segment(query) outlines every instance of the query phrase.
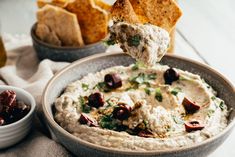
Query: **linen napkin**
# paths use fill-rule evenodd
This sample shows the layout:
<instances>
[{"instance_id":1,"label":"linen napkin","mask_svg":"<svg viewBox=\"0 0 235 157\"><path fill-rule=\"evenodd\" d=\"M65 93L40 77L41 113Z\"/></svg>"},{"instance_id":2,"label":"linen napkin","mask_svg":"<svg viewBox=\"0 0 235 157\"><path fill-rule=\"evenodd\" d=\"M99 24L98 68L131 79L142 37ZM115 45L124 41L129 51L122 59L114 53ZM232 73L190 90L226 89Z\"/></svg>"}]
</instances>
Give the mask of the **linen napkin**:
<instances>
[{"instance_id":1,"label":"linen napkin","mask_svg":"<svg viewBox=\"0 0 235 157\"><path fill-rule=\"evenodd\" d=\"M64 62L54 62L50 60L44 60L40 62L38 60L35 52L32 46L31 40L29 36L21 35L15 35L15 36L4 34L3 38L7 52L8 58L7 65L0 69L0 84L5 84L22 88L31 93L34 97L36 101L37 106L36 110L36 114L33 128L27 137L17 144L11 147L0 151L0 157L69 157L73 156L65 148L58 143L50 139L50 135L47 130L41 120L40 122L42 112L41 107L41 96L44 88L51 77L59 70L69 64Z\"/></svg>"}]
</instances>

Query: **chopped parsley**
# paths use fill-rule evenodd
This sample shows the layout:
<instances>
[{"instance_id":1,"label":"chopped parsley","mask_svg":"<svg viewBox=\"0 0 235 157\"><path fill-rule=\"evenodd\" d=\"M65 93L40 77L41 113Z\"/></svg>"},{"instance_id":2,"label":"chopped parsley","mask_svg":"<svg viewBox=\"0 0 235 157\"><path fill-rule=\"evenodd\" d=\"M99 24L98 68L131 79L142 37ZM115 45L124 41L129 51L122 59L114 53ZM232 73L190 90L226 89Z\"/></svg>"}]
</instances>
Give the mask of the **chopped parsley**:
<instances>
[{"instance_id":1,"label":"chopped parsley","mask_svg":"<svg viewBox=\"0 0 235 157\"><path fill-rule=\"evenodd\" d=\"M79 99L81 107L82 112L87 113L89 113L91 111L91 107L86 104L85 101L84 97L80 96Z\"/></svg>"},{"instance_id":2,"label":"chopped parsley","mask_svg":"<svg viewBox=\"0 0 235 157\"><path fill-rule=\"evenodd\" d=\"M84 83L82 83L82 87L84 91L87 91L89 89L89 85Z\"/></svg>"},{"instance_id":3,"label":"chopped parsley","mask_svg":"<svg viewBox=\"0 0 235 157\"><path fill-rule=\"evenodd\" d=\"M157 77L156 73L147 74L141 73L137 74L139 75L132 77L129 81L131 82L129 83L135 84L139 84L137 85L142 84L146 84L148 87L150 85L148 81L151 80L157 79L155 78Z\"/></svg>"},{"instance_id":4,"label":"chopped parsley","mask_svg":"<svg viewBox=\"0 0 235 157\"><path fill-rule=\"evenodd\" d=\"M212 100L214 101L216 98L215 96L212 96L211 99Z\"/></svg>"},{"instance_id":5,"label":"chopped parsley","mask_svg":"<svg viewBox=\"0 0 235 157\"><path fill-rule=\"evenodd\" d=\"M178 87L174 88L171 92L171 94L175 95L176 97L180 91L181 92L182 89Z\"/></svg>"},{"instance_id":6,"label":"chopped parsley","mask_svg":"<svg viewBox=\"0 0 235 157\"><path fill-rule=\"evenodd\" d=\"M105 82L100 82L96 84L93 88L93 89L97 88L102 92L109 92L112 90L108 88Z\"/></svg>"},{"instance_id":7,"label":"chopped parsley","mask_svg":"<svg viewBox=\"0 0 235 157\"><path fill-rule=\"evenodd\" d=\"M158 87L155 91L155 99L159 101L160 102L162 102L163 98L161 91L160 87L159 89Z\"/></svg>"},{"instance_id":8,"label":"chopped parsley","mask_svg":"<svg viewBox=\"0 0 235 157\"><path fill-rule=\"evenodd\" d=\"M114 106L115 103L111 101L111 98L107 99L106 101L108 105L105 107L109 107Z\"/></svg>"},{"instance_id":9,"label":"chopped parsley","mask_svg":"<svg viewBox=\"0 0 235 157\"><path fill-rule=\"evenodd\" d=\"M210 108L207 112L207 116L210 117L214 114L215 110L211 109Z\"/></svg>"},{"instance_id":10,"label":"chopped parsley","mask_svg":"<svg viewBox=\"0 0 235 157\"><path fill-rule=\"evenodd\" d=\"M135 36L131 36L127 39L128 45L129 46L135 46L135 47L139 46L141 38L141 36L139 35L133 35Z\"/></svg>"},{"instance_id":11,"label":"chopped parsley","mask_svg":"<svg viewBox=\"0 0 235 157\"><path fill-rule=\"evenodd\" d=\"M109 40L104 41L105 44L109 46L112 45L116 44L115 40L111 39L107 39Z\"/></svg>"},{"instance_id":12,"label":"chopped parsley","mask_svg":"<svg viewBox=\"0 0 235 157\"><path fill-rule=\"evenodd\" d=\"M116 130L118 128L118 124L116 119L114 119L112 114L108 115L105 115L101 118L99 123L102 128L104 128L112 130Z\"/></svg>"},{"instance_id":13,"label":"chopped parsley","mask_svg":"<svg viewBox=\"0 0 235 157\"><path fill-rule=\"evenodd\" d=\"M220 109L223 111L224 111L226 107L224 103L224 101L221 101L219 105Z\"/></svg>"},{"instance_id":14,"label":"chopped parsley","mask_svg":"<svg viewBox=\"0 0 235 157\"><path fill-rule=\"evenodd\" d=\"M141 62L137 61L139 62L137 62L130 68L134 71L137 70L141 67L145 67L145 65Z\"/></svg>"},{"instance_id":15,"label":"chopped parsley","mask_svg":"<svg viewBox=\"0 0 235 157\"><path fill-rule=\"evenodd\" d=\"M147 95L151 95L151 90L148 88L144 88L145 92Z\"/></svg>"}]
</instances>

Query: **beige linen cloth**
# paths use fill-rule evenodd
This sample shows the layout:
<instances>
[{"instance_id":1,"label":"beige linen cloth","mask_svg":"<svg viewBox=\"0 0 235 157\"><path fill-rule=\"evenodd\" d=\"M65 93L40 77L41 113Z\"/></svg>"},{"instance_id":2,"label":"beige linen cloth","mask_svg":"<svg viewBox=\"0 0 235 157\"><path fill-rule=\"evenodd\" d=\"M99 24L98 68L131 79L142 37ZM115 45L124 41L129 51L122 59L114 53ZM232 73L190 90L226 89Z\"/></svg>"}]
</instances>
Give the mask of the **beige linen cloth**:
<instances>
[{"instance_id":1,"label":"beige linen cloth","mask_svg":"<svg viewBox=\"0 0 235 157\"><path fill-rule=\"evenodd\" d=\"M5 46L8 51L8 59L7 66L0 69L0 84L5 84L22 88L31 93L34 97L36 101L37 105L37 111L35 120L33 128L27 137L22 141L16 145L12 147L8 148L4 150L0 150L0 157L68 157L72 156L65 148L56 142L51 139L49 134L46 128L41 121L41 116L40 116L42 112L41 107L41 96L44 88L47 83L52 76L59 70L69 64L64 62L54 62L50 60L44 60L40 62L38 60L31 44L31 40L29 36L13 36L4 34L3 37L5 44Z\"/></svg>"}]
</instances>

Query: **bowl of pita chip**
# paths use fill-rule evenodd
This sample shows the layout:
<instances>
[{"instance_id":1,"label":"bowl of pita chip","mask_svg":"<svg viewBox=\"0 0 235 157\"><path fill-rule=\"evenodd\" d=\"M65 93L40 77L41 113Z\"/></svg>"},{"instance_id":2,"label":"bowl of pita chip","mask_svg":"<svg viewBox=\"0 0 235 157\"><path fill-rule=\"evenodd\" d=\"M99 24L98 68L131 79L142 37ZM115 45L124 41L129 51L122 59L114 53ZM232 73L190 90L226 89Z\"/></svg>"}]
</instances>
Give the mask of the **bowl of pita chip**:
<instances>
[{"instance_id":1,"label":"bowl of pita chip","mask_svg":"<svg viewBox=\"0 0 235 157\"><path fill-rule=\"evenodd\" d=\"M36 14L37 18L37 22L32 26L31 32L31 36L33 41L33 45L39 59L40 60L46 59L50 59L56 61L64 61L71 62L87 56L99 53L105 52L107 48L107 44L102 40L108 36L108 24L110 20L110 12L111 6L101 0L89 0L85 1L73 0L37 0L38 9Z\"/></svg>"}]
</instances>

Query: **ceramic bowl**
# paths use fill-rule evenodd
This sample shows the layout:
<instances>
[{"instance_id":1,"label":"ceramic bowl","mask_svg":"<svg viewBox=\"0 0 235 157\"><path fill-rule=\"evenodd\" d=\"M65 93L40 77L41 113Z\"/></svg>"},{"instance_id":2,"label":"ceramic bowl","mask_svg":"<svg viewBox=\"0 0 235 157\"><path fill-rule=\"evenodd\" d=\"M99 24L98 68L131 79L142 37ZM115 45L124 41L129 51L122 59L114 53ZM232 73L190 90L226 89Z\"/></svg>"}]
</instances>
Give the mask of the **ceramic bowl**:
<instances>
[{"instance_id":1,"label":"ceramic bowl","mask_svg":"<svg viewBox=\"0 0 235 157\"><path fill-rule=\"evenodd\" d=\"M61 93L66 86L73 81L81 78L89 73L94 73L103 69L114 66L118 65L122 65L127 66L135 62L132 58L122 53L111 53L107 54L96 55L83 59L72 64L65 68L50 80L43 94L42 104L46 122L47 122L49 127L51 131L55 136L57 141L58 141L77 156L110 157L152 157L156 156L161 157L204 157L212 152L220 145L221 145L231 132L233 128L235 122L234 121L235 112L233 109L229 117L229 123L227 127L219 134L203 142L194 145L190 145L186 147L178 148L167 150L145 151L132 151L116 150L109 148L104 147L89 143L78 138L74 136L65 130L61 127L54 121L52 109L53 104L55 100ZM218 92L218 96L222 98L228 106L230 108L235 108L235 91L233 85L225 78L220 74L211 68L206 65L199 63L189 59L172 55L167 55L163 57L161 63L163 64L189 71L198 74L203 78Z\"/></svg>"},{"instance_id":2,"label":"ceramic bowl","mask_svg":"<svg viewBox=\"0 0 235 157\"><path fill-rule=\"evenodd\" d=\"M92 44L86 45L82 47L65 47L57 46L46 43L42 41L36 36L35 31L37 23L33 25L31 29L31 34L33 45L39 59L40 60L46 59L50 59L54 61L61 61L72 62L77 60L94 54L103 53L106 51L107 47L102 41Z\"/></svg>"},{"instance_id":3,"label":"ceramic bowl","mask_svg":"<svg viewBox=\"0 0 235 157\"><path fill-rule=\"evenodd\" d=\"M24 90L19 88L10 86L0 85L0 93L6 90L12 90L16 92L17 98L17 99L22 101L31 106L31 108L28 114L21 119L13 123L7 125L1 126L0 127L0 149L6 148L13 145L17 143L25 137L29 132L32 126L32 120L33 118L36 105L33 96Z\"/></svg>"}]
</instances>

